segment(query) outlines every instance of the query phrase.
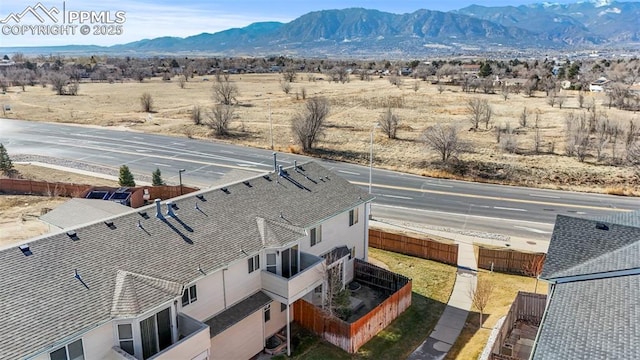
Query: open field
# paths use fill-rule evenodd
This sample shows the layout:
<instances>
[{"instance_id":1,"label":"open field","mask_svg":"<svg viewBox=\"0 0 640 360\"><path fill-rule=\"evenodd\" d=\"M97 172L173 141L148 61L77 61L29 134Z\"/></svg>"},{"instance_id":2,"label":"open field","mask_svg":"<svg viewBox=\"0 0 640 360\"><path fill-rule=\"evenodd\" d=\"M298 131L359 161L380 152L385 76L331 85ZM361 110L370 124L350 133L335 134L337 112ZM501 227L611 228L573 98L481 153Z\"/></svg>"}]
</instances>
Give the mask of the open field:
<instances>
[{"instance_id":1,"label":"open field","mask_svg":"<svg viewBox=\"0 0 640 360\"><path fill-rule=\"evenodd\" d=\"M635 178L631 169L598 163L590 156L583 164L575 158L564 156L564 118L571 113L579 114L586 110L578 108L577 93L563 90L566 100L562 108L550 106L542 91L533 97L511 93L506 101L500 94L463 93L458 86L446 86L441 94L437 86L428 82L406 78L401 86L394 86L385 78L375 78L371 81L362 81L352 76L349 83L331 83L326 80L308 81L309 74L299 74L288 95L282 91L279 74L231 74L231 80L240 88L234 121L231 125L232 135L220 140L269 149L273 138L274 148L280 151L299 151L290 131L290 118L304 106L302 95L327 97L332 107L324 136L320 140L315 155L368 165L371 129L389 105L402 120L397 140L388 139L378 128L374 140L374 166L425 175L464 178L473 180L541 187L622 194L637 194ZM10 104L13 110L4 116L11 118L108 126L131 130L210 139L212 131L205 125L195 125L189 118L195 104L209 112L213 103L212 92L213 76L191 78L183 90L175 80L167 82L155 77L140 83L131 81L119 83L81 83L78 96L58 96L50 88L28 87L24 93L17 87L11 87L7 93L0 96L0 101ZM421 139L424 129L438 122L463 124L462 138L469 144L470 151L459 156L470 165L465 175L454 175L437 167L437 155L428 152ZM494 116L488 130L481 123L479 131L465 131L471 127L466 102L471 97L487 99L493 108ZM637 114L603 106L604 95L585 93L585 103L595 102L599 111L606 111L608 118L625 124L638 118ZM518 148L515 154L504 152L497 143L494 128L507 123L514 129ZM539 125L543 145L541 154L535 156L532 150L534 134L532 127L536 112L539 117ZM146 92L151 93L154 103L154 113L142 113L139 97ZM525 106L530 113L528 127L519 129L518 120ZM322 74L314 74L315 78L323 78ZM618 154L624 151L619 143Z\"/></svg>"}]
</instances>

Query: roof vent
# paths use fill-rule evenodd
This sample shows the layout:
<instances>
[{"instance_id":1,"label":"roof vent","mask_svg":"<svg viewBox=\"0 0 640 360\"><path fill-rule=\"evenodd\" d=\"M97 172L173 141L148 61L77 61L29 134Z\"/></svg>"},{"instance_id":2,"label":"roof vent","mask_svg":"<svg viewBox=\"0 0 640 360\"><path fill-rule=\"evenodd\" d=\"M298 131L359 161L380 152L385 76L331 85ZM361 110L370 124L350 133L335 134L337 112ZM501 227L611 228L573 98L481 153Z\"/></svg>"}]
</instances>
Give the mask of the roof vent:
<instances>
[{"instance_id":1,"label":"roof vent","mask_svg":"<svg viewBox=\"0 0 640 360\"><path fill-rule=\"evenodd\" d=\"M163 213L162 215L161 204L161 199L155 199L156 209L156 218L163 220L164 218Z\"/></svg>"},{"instance_id":2,"label":"roof vent","mask_svg":"<svg viewBox=\"0 0 640 360\"><path fill-rule=\"evenodd\" d=\"M175 217L174 208L174 203L172 202L168 202L166 203L167 207L167 211L166 215L170 217Z\"/></svg>"},{"instance_id":3,"label":"roof vent","mask_svg":"<svg viewBox=\"0 0 640 360\"><path fill-rule=\"evenodd\" d=\"M19 248L25 256L29 256L33 254L30 249L29 245L27 244L22 244L24 245L20 245Z\"/></svg>"},{"instance_id":4,"label":"roof vent","mask_svg":"<svg viewBox=\"0 0 640 360\"><path fill-rule=\"evenodd\" d=\"M196 198L200 199L198 200L205 202L203 201L207 201L204 196L205 195L200 194L195 196L197 197Z\"/></svg>"},{"instance_id":5,"label":"roof vent","mask_svg":"<svg viewBox=\"0 0 640 360\"><path fill-rule=\"evenodd\" d=\"M596 223L596 229L601 230L608 231L609 229L609 228L606 224L602 223Z\"/></svg>"},{"instance_id":6,"label":"roof vent","mask_svg":"<svg viewBox=\"0 0 640 360\"><path fill-rule=\"evenodd\" d=\"M79 239L79 238L76 232L77 231L71 230L66 233L69 238L74 241L80 240Z\"/></svg>"},{"instance_id":7,"label":"roof vent","mask_svg":"<svg viewBox=\"0 0 640 360\"><path fill-rule=\"evenodd\" d=\"M251 188L252 186L249 181L243 181L243 184L248 187Z\"/></svg>"},{"instance_id":8,"label":"roof vent","mask_svg":"<svg viewBox=\"0 0 640 360\"><path fill-rule=\"evenodd\" d=\"M85 288L89 289L88 285L85 283L79 274L77 270L78 269L74 269L74 278L75 278L80 281Z\"/></svg>"},{"instance_id":9,"label":"roof vent","mask_svg":"<svg viewBox=\"0 0 640 360\"><path fill-rule=\"evenodd\" d=\"M268 175L264 175L263 178L268 181L270 182L272 181L270 177Z\"/></svg>"},{"instance_id":10,"label":"roof vent","mask_svg":"<svg viewBox=\"0 0 640 360\"><path fill-rule=\"evenodd\" d=\"M141 217L145 219L149 219L149 216L146 211L141 211L137 213L141 216Z\"/></svg>"},{"instance_id":11,"label":"roof vent","mask_svg":"<svg viewBox=\"0 0 640 360\"><path fill-rule=\"evenodd\" d=\"M230 190L229 192L228 188L224 187L220 189L220 190L226 194L230 194Z\"/></svg>"},{"instance_id":12,"label":"roof vent","mask_svg":"<svg viewBox=\"0 0 640 360\"><path fill-rule=\"evenodd\" d=\"M107 227L112 230L114 230L118 227L115 226L113 221L106 221L104 222Z\"/></svg>"}]
</instances>

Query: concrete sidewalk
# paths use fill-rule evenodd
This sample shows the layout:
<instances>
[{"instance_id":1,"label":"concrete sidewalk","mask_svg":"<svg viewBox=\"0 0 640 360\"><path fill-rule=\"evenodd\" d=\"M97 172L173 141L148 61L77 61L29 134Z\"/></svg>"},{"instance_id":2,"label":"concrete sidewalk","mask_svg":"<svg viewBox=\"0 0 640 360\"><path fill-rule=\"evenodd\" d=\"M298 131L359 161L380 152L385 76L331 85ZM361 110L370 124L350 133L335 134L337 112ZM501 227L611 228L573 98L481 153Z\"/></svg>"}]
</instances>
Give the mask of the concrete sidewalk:
<instances>
[{"instance_id":1,"label":"concrete sidewalk","mask_svg":"<svg viewBox=\"0 0 640 360\"><path fill-rule=\"evenodd\" d=\"M430 335L408 358L409 360L436 359L443 359L457 339L465 324L471 306L470 289L475 288L477 279L476 275L477 265L474 253L472 242L465 238L462 243L458 237L454 236L459 246L458 251L458 269L454 286L448 303L438 322Z\"/></svg>"}]
</instances>

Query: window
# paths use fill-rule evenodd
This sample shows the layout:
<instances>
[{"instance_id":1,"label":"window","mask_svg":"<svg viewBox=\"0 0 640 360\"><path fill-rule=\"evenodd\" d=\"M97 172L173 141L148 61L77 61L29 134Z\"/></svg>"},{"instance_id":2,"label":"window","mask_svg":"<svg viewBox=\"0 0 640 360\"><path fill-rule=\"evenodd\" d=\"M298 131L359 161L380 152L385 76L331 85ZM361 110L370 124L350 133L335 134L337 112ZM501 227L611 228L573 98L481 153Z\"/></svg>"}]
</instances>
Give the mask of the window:
<instances>
[{"instance_id":1,"label":"window","mask_svg":"<svg viewBox=\"0 0 640 360\"><path fill-rule=\"evenodd\" d=\"M311 246L313 246L321 242L322 241L322 237L321 226L319 226L310 230L310 241Z\"/></svg>"},{"instance_id":2,"label":"window","mask_svg":"<svg viewBox=\"0 0 640 360\"><path fill-rule=\"evenodd\" d=\"M269 321L270 321L270 304L264 308L264 321L265 323Z\"/></svg>"},{"instance_id":3,"label":"window","mask_svg":"<svg viewBox=\"0 0 640 360\"><path fill-rule=\"evenodd\" d=\"M281 312L285 311L287 307L287 305L283 303L281 303Z\"/></svg>"},{"instance_id":4,"label":"window","mask_svg":"<svg viewBox=\"0 0 640 360\"><path fill-rule=\"evenodd\" d=\"M171 322L170 308L167 308L147 318L140 322L140 326L143 354L143 358L147 359L160 352L172 345Z\"/></svg>"},{"instance_id":5,"label":"window","mask_svg":"<svg viewBox=\"0 0 640 360\"><path fill-rule=\"evenodd\" d=\"M182 305L183 307L197 301L197 294L196 285L193 285L185 289L182 298Z\"/></svg>"},{"instance_id":6,"label":"window","mask_svg":"<svg viewBox=\"0 0 640 360\"><path fill-rule=\"evenodd\" d=\"M85 360L83 349L82 339L79 339L54 351L50 353L50 360Z\"/></svg>"},{"instance_id":7,"label":"window","mask_svg":"<svg viewBox=\"0 0 640 360\"><path fill-rule=\"evenodd\" d=\"M356 208L349 211L349 226L352 226L358 223L358 208Z\"/></svg>"},{"instance_id":8,"label":"window","mask_svg":"<svg viewBox=\"0 0 640 360\"><path fill-rule=\"evenodd\" d=\"M133 333L131 324L118 324L118 332L119 344L120 348L129 354L134 356L134 350Z\"/></svg>"},{"instance_id":9,"label":"window","mask_svg":"<svg viewBox=\"0 0 640 360\"><path fill-rule=\"evenodd\" d=\"M266 270L272 273L276 274L277 272L277 255L274 253L267 253L266 255L266 259L267 263L266 266Z\"/></svg>"},{"instance_id":10,"label":"window","mask_svg":"<svg viewBox=\"0 0 640 360\"><path fill-rule=\"evenodd\" d=\"M248 259L248 272L251 273L255 271L256 270L260 269L260 262L259 255L255 255L255 256Z\"/></svg>"},{"instance_id":11,"label":"window","mask_svg":"<svg viewBox=\"0 0 640 360\"><path fill-rule=\"evenodd\" d=\"M350 253L349 259L351 260L351 259L355 258L356 249L355 246L351 248Z\"/></svg>"}]
</instances>

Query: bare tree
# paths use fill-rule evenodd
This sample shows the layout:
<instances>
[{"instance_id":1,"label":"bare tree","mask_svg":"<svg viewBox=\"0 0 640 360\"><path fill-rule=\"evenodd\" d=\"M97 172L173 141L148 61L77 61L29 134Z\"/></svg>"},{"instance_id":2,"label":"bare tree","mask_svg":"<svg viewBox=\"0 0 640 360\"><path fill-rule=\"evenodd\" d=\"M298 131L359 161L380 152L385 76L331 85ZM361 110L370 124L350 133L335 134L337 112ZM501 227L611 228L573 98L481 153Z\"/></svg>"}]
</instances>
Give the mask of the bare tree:
<instances>
[{"instance_id":1,"label":"bare tree","mask_svg":"<svg viewBox=\"0 0 640 360\"><path fill-rule=\"evenodd\" d=\"M237 85L230 81L229 73L222 73L218 72L216 75L215 80L213 87L213 96L214 100L217 103L225 105L233 105L236 100L236 98L239 94Z\"/></svg>"},{"instance_id":2,"label":"bare tree","mask_svg":"<svg viewBox=\"0 0 640 360\"><path fill-rule=\"evenodd\" d=\"M543 141L542 136L540 129L541 128L536 127L534 131L534 135L533 144L534 149L533 149L535 154L540 154Z\"/></svg>"},{"instance_id":3,"label":"bare tree","mask_svg":"<svg viewBox=\"0 0 640 360\"><path fill-rule=\"evenodd\" d=\"M202 108L198 105L194 105L192 109L191 116L191 118L194 124L196 125L200 125L202 122Z\"/></svg>"},{"instance_id":4,"label":"bare tree","mask_svg":"<svg viewBox=\"0 0 640 360\"><path fill-rule=\"evenodd\" d=\"M147 112L152 112L154 103L153 99L150 93L146 92L140 96L140 104L141 102L142 111Z\"/></svg>"},{"instance_id":5,"label":"bare tree","mask_svg":"<svg viewBox=\"0 0 640 360\"><path fill-rule=\"evenodd\" d=\"M557 96L556 100L558 105L561 110L566 100L566 96L562 94L561 94Z\"/></svg>"},{"instance_id":6,"label":"bare tree","mask_svg":"<svg viewBox=\"0 0 640 360\"><path fill-rule=\"evenodd\" d=\"M501 88L501 94L503 98L505 101L508 100L510 91L510 87L505 84L503 84Z\"/></svg>"},{"instance_id":7,"label":"bare tree","mask_svg":"<svg viewBox=\"0 0 640 360\"><path fill-rule=\"evenodd\" d=\"M577 99L579 107L579 108L583 108L585 100L585 99L583 91L579 91Z\"/></svg>"},{"instance_id":8,"label":"bare tree","mask_svg":"<svg viewBox=\"0 0 640 360\"><path fill-rule=\"evenodd\" d=\"M281 88L285 94L289 94L292 88L291 83L287 81L282 81L280 82Z\"/></svg>"},{"instance_id":9,"label":"bare tree","mask_svg":"<svg viewBox=\"0 0 640 360\"><path fill-rule=\"evenodd\" d=\"M178 79L178 86L182 89L184 89L188 80L187 80L186 76L179 76Z\"/></svg>"},{"instance_id":10,"label":"bare tree","mask_svg":"<svg viewBox=\"0 0 640 360\"><path fill-rule=\"evenodd\" d=\"M420 88L420 82L418 81L414 81L412 88L415 91L413 92L417 92Z\"/></svg>"},{"instance_id":11,"label":"bare tree","mask_svg":"<svg viewBox=\"0 0 640 360\"><path fill-rule=\"evenodd\" d=\"M473 98L468 100L467 105L467 109L470 113L469 116L469 120L471 123L474 130L477 130L481 122L485 122L485 128L487 128L492 116L493 111L489 103L486 99Z\"/></svg>"},{"instance_id":12,"label":"bare tree","mask_svg":"<svg viewBox=\"0 0 640 360\"><path fill-rule=\"evenodd\" d=\"M596 137L595 138L596 160L599 162L603 160L604 156L604 149L610 138L609 133L610 122L606 114L602 114L604 115L599 119L597 124L595 133Z\"/></svg>"},{"instance_id":13,"label":"bare tree","mask_svg":"<svg viewBox=\"0 0 640 360\"><path fill-rule=\"evenodd\" d=\"M74 80L70 82L67 87L66 94L74 96L78 94L79 88L79 82L76 80Z\"/></svg>"},{"instance_id":14,"label":"bare tree","mask_svg":"<svg viewBox=\"0 0 640 360\"><path fill-rule=\"evenodd\" d=\"M442 84L438 84L437 88L437 92L438 90L439 94L442 94L445 90L446 89L444 85Z\"/></svg>"},{"instance_id":15,"label":"bare tree","mask_svg":"<svg viewBox=\"0 0 640 360\"><path fill-rule=\"evenodd\" d=\"M524 265L523 269L524 273L528 276L535 277L536 279L534 293L537 293L537 288L539 277L542 272L546 256L544 255L534 256Z\"/></svg>"},{"instance_id":16,"label":"bare tree","mask_svg":"<svg viewBox=\"0 0 640 360\"><path fill-rule=\"evenodd\" d=\"M395 74L394 74L390 76L389 77L388 79L391 84L397 86L397 87L401 87L403 85L404 81L399 75Z\"/></svg>"},{"instance_id":17,"label":"bare tree","mask_svg":"<svg viewBox=\"0 0 640 360\"><path fill-rule=\"evenodd\" d=\"M511 123L506 123L504 130L504 134L500 141L500 146L502 150L511 153L515 153L518 148L518 142L516 137L510 124Z\"/></svg>"},{"instance_id":18,"label":"bare tree","mask_svg":"<svg viewBox=\"0 0 640 360\"><path fill-rule=\"evenodd\" d=\"M302 147L303 151L308 151L313 149L319 137L322 135L325 122L330 110L330 105L326 98L322 97L314 97L306 101L304 110L295 115L292 119L291 123L293 135Z\"/></svg>"},{"instance_id":19,"label":"bare tree","mask_svg":"<svg viewBox=\"0 0 640 360\"><path fill-rule=\"evenodd\" d=\"M494 284L491 278L483 276L478 276L477 281L475 287L471 286L469 290L469 294L472 302L473 307L479 311L480 318L479 319L479 327L482 328L484 311L488 305L494 290Z\"/></svg>"},{"instance_id":20,"label":"bare tree","mask_svg":"<svg viewBox=\"0 0 640 360\"><path fill-rule=\"evenodd\" d=\"M635 141L628 147L626 155L626 159L628 163L634 170L637 178L640 178L640 141Z\"/></svg>"},{"instance_id":21,"label":"bare tree","mask_svg":"<svg viewBox=\"0 0 640 360\"><path fill-rule=\"evenodd\" d=\"M526 128L528 123L528 112L526 107L524 107L522 112L519 118L519 125L524 128Z\"/></svg>"},{"instance_id":22,"label":"bare tree","mask_svg":"<svg viewBox=\"0 0 640 360\"><path fill-rule=\"evenodd\" d=\"M399 124L399 116L393 113L392 109L388 108L385 113L380 116L378 123L383 132L387 135L389 139L396 139L396 134Z\"/></svg>"},{"instance_id":23,"label":"bare tree","mask_svg":"<svg viewBox=\"0 0 640 360\"><path fill-rule=\"evenodd\" d=\"M464 145L459 138L459 127L454 124L443 124L439 123L435 125L428 127L424 132L422 136L423 141L428 148L438 153L442 162L445 163L454 158L463 150Z\"/></svg>"},{"instance_id":24,"label":"bare tree","mask_svg":"<svg viewBox=\"0 0 640 360\"><path fill-rule=\"evenodd\" d=\"M53 90L59 95L65 95L66 86L70 79L69 76L59 72L53 72L48 74L48 80L51 85Z\"/></svg>"},{"instance_id":25,"label":"bare tree","mask_svg":"<svg viewBox=\"0 0 640 360\"><path fill-rule=\"evenodd\" d=\"M211 111L208 115L208 120L207 124L210 128L214 130L215 135L220 136L224 136L229 134L229 126L234 116L234 107L231 105L217 104L212 107Z\"/></svg>"},{"instance_id":26,"label":"bare tree","mask_svg":"<svg viewBox=\"0 0 640 360\"><path fill-rule=\"evenodd\" d=\"M283 70L282 74L282 78L284 82L288 82L290 83L295 81L297 76L297 71L295 67L293 66L288 66Z\"/></svg>"}]
</instances>

